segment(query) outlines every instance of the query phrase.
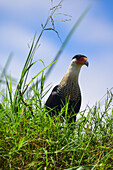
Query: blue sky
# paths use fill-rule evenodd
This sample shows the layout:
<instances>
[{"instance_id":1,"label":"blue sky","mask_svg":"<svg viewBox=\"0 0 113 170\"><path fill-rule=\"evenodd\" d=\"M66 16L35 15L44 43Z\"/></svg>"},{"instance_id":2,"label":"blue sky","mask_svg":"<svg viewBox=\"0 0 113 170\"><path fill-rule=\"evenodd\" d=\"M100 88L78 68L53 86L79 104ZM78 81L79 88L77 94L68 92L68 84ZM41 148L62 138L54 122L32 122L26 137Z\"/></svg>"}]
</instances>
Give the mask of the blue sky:
<instances>
[{"instance_id":1,"label":"blue sky","mask_svg":"<svg viewBox=\"0 0 113 170\"><path fill-rule=\"evenodd\" d=\"M63 41L79 17L89 4L92 4L92 7L83 20L75 32L64 50L53 71L47 80L46 85L50 83L54 86L60 82L68 67L73 56L78 53L86 55L90 64L87 69L84 65L81 71L79 79L82 95L82 109L84 109L87 104L91 106L97 102L106 92L109 88L113 87L113 77L112 79L113 71L113 0L64 0L62 4L62 8L57 11L54 17L55 26L62 40ZM41 23L44 24L49 13L49 9L56 4L59 0L53 0L53 4L50 0L9 0L1 0L0 3L0 66L4 66L7 59L10 53L13 52L13 57L12 61L8 70L9 74L19 79L20 74L29 51L28 44L31 44L33 37L35 32L37 32L37 38L41 30ZM40 42L41 45L36 54L34 59L37 60L42 59L45 63L45 65L49 64L55 56L57 52L61 45L60 41L55 33L51 31L47 31L49 32L45 32ZM30 73L30 78L37 74L39 70L43 68L43 65L38 61ZM65 22L60 21L66 19L71 19L71 21ZM73 17L64 16L63 13L70 15ZM62 13L62 14L58 15L58 13Z\"/></svg>"}]
</instances>

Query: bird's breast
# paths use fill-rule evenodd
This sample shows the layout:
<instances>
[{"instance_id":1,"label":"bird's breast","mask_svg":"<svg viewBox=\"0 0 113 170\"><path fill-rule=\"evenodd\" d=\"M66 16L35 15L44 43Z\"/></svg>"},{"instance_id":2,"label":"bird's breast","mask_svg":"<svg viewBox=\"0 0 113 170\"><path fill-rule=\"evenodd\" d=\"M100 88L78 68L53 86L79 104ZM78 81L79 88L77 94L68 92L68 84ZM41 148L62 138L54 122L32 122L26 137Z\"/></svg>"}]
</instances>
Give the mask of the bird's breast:
<instances>
[{"instance_id":1,"label":"bird's breast","mask_svg":"<svg viewBox=\"0 0 113 170\"><path fill-rule=\"evenodd\" d=\"M61 100L65 100L67 98L74 101L75 100L81 95L80 93L80 89L78 83L79 82L75 79L65 78L61 81L59 88L58 87L58 92L59 96L63 99Z\"/></svg>"}]
</instances>

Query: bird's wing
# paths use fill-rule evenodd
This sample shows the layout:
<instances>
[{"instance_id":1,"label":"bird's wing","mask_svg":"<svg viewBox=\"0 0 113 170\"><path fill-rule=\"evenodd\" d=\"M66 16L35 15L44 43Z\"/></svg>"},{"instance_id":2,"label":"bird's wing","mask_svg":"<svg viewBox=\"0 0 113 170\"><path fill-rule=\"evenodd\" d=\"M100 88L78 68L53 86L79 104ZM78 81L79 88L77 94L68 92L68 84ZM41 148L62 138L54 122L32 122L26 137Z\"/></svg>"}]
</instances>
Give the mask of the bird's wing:
<instances>
[{"instance_id":1,"label":"bird's wing","mask_svg":"<svg viewBox=\"0 0 113 170\"><path fill-rule=\"evenodd\" d=\"M62 105L62 103L58 94L57 90L59 86L60 85L58 85L54 87L52 91L45 104L45 106L50 107L48 108L53 108L57 107L59 110L61 103Z\"/></svg>"},{"instance_id":2,"label":"bird's wing","mask_svg":"<svg viewBox=\"0 0 113 170\"><path fill-rule=\"evenodd\" d=\"M77 97L76 101L74 101L70 100L69 105L69 109L72 109L74 113L78 113L80 109L81 103L81 93L78 98Z\"/></svg>"},{"instance_id":3,"label":"bird's wing","mask_svg":"<svg viewBox=\"0 0 113 170\"><path fill-rule=\"evenodd\" d=\"M74 101L70 100L69 103L68 109L69 113L69 118L70 116L69 122L72 122L73 119L76 120L76 113L78 113L80 109L81 103L81 93L79 97L76 101Z\"/></svg>"}]
</instances>

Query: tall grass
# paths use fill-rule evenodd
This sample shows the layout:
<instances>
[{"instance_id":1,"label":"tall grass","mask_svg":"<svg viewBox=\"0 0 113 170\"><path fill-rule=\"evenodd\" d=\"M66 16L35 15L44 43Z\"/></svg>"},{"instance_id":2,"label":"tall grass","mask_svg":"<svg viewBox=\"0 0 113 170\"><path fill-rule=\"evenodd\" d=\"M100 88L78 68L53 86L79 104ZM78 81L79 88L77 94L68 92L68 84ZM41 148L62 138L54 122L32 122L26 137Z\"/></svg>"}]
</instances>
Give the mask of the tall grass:
<instances>
[{"instance_id":1,"label":"tall grass","mask_svg":"<svg viewBox=\"0 0 113 170\"><path fill-rule=\"evenodd\" d=\"M62 51L68 42L73 33L87 12L89 7L86 9L79 19L75 24L62 45L53 62L49 65L45 67L38 73L33 77L31 81L26 84L27 77L31 68L36 63L31 61L35 53L39 46L39 41L43 34L44 30L52 30L58 34L54 27L54 25L52 22L52 28L47 27L49 22L62 2L61 0L60 3L52 9L50 14L45 23L39 36L36 41L36 33L35 35L27 58L14 94L14 96L12 92L12 78L7 76L6 71L8 64L6 66L3 70L5 78L7 88L6 93L1 91L0 94L2 98L0 105L0 168L4 170L11 169L79 169L77 170L86 169L101 169L101 170L113 168L113 112L112 103L113 95L111 90L107 92L106 96L105 105L104 109L101 109L100 102L91 108L88 108L80 113L80 119L79 117L76 122L68 123L68 102L66 107L61 109L58 116L49 117L49 112L42 105L42 101L43 97L47 94L48 90L44 89L44 84L46 76L43 72L48 68L50 68L46 75L48 75L51 71L53 65L59 57ZM64 112L67 113L63 119L64 121L61 120L61 116ZM34 80L41 74L41 79L34 82ZM1 86L4 82L5 81L1 81L1 82ZM3 79L2 75L0 80L4 80ZM7 63L9 63L10 57L9 59Z\"/></svg>"},{"instance_id":2,"label":"tall grass","mask_svg":"<svg viewBox=\"0 0 113 170\"><path fill-rule=\"evenodd\" d=\"M105 107L102 111L99 103L92 108L80 113L80 118L75 122L68 124L68 117L64 117L64 122L63 124L60 115L67 111L63 107L58 116L50 117L48 113L45 109L41 107L40 102L37 102L37 98L41 98L39 90L35 85L33 91L33 97L24 100L32 106L33 116L29 107L23 102L17 113L11 111L13 110L9 107L1 108L0 113L0 165L2 169L66 169L100 169L105 170L113 168L113 114L112 101L113 97L111 93L109 92L106 97Z\"/></svg>"}]
</instances>

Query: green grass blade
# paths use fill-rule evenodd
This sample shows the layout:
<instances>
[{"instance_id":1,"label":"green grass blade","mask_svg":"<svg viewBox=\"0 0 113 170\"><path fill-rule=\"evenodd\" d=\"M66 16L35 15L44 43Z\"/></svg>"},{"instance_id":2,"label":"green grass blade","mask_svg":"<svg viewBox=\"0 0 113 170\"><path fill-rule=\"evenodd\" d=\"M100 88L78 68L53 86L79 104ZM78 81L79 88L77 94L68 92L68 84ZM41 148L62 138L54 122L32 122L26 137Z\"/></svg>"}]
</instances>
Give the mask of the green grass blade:
<instances>
[{"instance_id":1,"label":"green grass blade","mask_svg":"<svg viewBox=\"0 0 113 170\"><path fill-rule=\"evenodd\" d=\"M24 87L25 85L25 81L26 83L27 75L25 79L24 78L27 73L28 70L29 72L29 69L28 68L31 61L33 57L32 52L33 49L36 36L36 33L35 33L32 44L30 50L30 51L28 55L27 59L23 68L20 80L15 91L14 98L13 108L14 108L18 98L19 90L22 90L22 86L24 81Z\"/></svg>"},{"instance_id":2,"label":"green grass blade","mask_svg":"<svg viewBox=\"0 0 113 170\"><path fill-rule=\"evenodd\" d=\"M32 51L33 51L34 44L36 36L36 33L35 33L32 44L30 50L30 52L29 53L26 61L24 67L22 71L20 82L22 83L20 85L21 87L24 80L24 77L26 73L26 71L31 63L32 61L33 55ZM27 79L26 77L25 80ZM28 71L29 71L29 70L28 69ZM24 84L25 84L25 83L24 82Z\"/></svg>"},{"instance_id":3,"label":"green grass blade","mask_svg":"<svg viewBox=\"0 0 113 170\"><path fill-rule=\"evenodd\" d=\"M58 60L54 61L43 69L37 74L36 74L28 84L25 89L23 93L24 94L29 86L34 80L34 79L38 78L36 77L38 76L45 70L57 61Z\"/></svg>"},{"instance_id":4,"label":"green grass blade","mask_svg":"<svg viewBox=\"0 0 113 170\"><path fill-rule=\"evenodd\" d=\"M6 72L11 61L13 55L12 52L9 56L7 61L2 71L1 77L6 74Z\"/></svg>"},{"instance_id":5,"label":"green grass blade","mask_svg":"<svg viewBox=\"0 0 113 170\"><path fill-rule=\"evenodd\" d=\"M6 83L9 95L11 106L12 108L13 104L12 94L12 90L11 77L10 80L10 86L7 79L7 76L6 78Z\"/></svg>"},{"instance_id":6,"label":"green grass blade","mask_svg":"<svg viewBox=\"0 0 113 170\"><path fill-rule=\"evenodd\" d=\"M4 67L3 68L0 66L1 73L0 76L0 81L1 85L3 82L5 85L6 81L4 79L5 76L7 76L7 79L10 79L10 77L7 73L8 68L10 64L13 54L11 53L8 58L6 62ZM16 79L12 77L11 76L12 82L12 84L15 84L16 83Z\"/></svg>"}]
</instances>

